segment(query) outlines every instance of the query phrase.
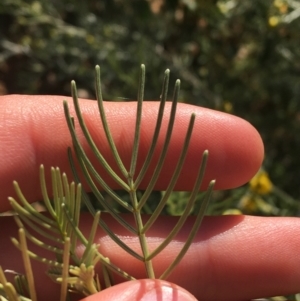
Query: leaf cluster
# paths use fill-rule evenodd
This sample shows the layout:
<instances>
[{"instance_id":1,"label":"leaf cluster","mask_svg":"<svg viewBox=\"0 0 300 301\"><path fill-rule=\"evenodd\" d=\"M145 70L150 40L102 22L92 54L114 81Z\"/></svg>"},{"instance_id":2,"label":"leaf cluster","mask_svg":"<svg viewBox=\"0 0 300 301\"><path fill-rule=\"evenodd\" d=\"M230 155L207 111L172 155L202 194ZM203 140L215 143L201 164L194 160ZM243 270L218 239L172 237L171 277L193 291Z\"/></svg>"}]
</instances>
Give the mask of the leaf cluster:
<instances>
[{"instance_id":1,"label":"leaf cluster","mask_svg":"<svg viewBox=\"0 0 300 301\"><path fill-rule=\"evenodd\" d=\"M159 109L151 143L144 163L140 170L136 169L139 154L139 150L145 81L145 66L141 65L140 79L137 97L137 106L135 128L130 167L126 168L117 149L107 121L101 90L100 67L96 65L96 91L99 113L103 128L112 154L119 170L113 169L108 163L97 147L87 127L80 108L75 81L71 83L74 108L79 124L89 147L99 163L109 175L128 195L128 201L121 198L106 182L91 162L78 138L75 128L74 117L70 115L68 101L63 103L66 120L72 139L77 162L86 181L100 205L109 213L112 218L130 233L137 237L140 247L140 251L134 250L121 239L100 217L100 212L95 208L86 192L82 190L78 173L75 167L75 161L70 147L68 151L71 166L77 183L69 183L65 174L61 174L59 168L51 168L53 201L49 198L47 190L43 165L40 169L40 179L43 198L48 215L38 212L26 199L17 183L14 184L19 201L9 198L12 207L16 215L14 216L19 229L19 239L13 238L12 242L22 253L26 276L16 276L17 289L8 283L2 270L0 276L0 293L11 300L25 300L27 294L33 301L37 299L35 289L33 272L31 267L30 258L43 262L48 266L48 274L51 279L61 285L61 301L65 301L69 292L76 292L85 295L93 294L99 291L104 287L109 287L114 284L114 275L120 276L126 280L133 280L135 275L130 275L100 253L99 246L94 242L97 229L99 225L117 245L137 260L143 263L147 278L167 279L186 253L199 229L212 193L215 181L211 181L206 194L199 206L195 205L204 175L209 151L204 152L197 177L191 195L186 203L176 224L164 240L153 250L149 249L147 237L148 231L154 224L166 205L178 179L186 157L196 115L191 115L181 153L169 184L158 205L146 221L142 217L142 209L147 203L160 174L166 157L173 130L180 87L180 81L176 80L166 135L160 156L148 185L143 193L139 190L139 186L151 163L161 129L162 122L165 117L164 108L168 97L169 75L169 69L165 72ZM192 209L196 214L196 218L182 247L173 261L159 276L153 266L153 259L159 255L177 235L184 225ZM94 219L88 239L84 236L79 227L81 202L85 204ZM27 239L38 247L46 250L54 255L49 257L37 254L27 248ZM130 224L114 207L113 201L133 216L135 225ZM82 256L78 256L76 250L78 244L84 245L85 250ZM110 196L111 200L104 199L102 189ZM101 267L101 272L96 274L96 267L99 263ZM103 279L104 285L100 286ZM123 177L119 176L120 171Z\"/></svg>"}]
</instances>

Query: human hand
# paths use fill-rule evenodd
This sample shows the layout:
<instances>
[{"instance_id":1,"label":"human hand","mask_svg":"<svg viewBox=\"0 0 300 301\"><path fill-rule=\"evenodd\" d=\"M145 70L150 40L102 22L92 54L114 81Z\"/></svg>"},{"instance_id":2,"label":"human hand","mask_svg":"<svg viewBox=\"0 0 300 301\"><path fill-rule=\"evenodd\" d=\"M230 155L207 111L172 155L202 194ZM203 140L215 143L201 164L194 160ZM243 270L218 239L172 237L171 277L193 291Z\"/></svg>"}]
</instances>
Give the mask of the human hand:
<instances>
[{"instance_id":1,"label":"human hand","mask_svg":"<svg viewBox=\"0 0 300 301\"><path fill-rule=\"evenodd\" d=\"M168 280L184 288L201 300L245 300L257 297L295 293L299 288L300 275L296 268L300 240L296 239L299 233L298 218L268 218L237 216L221 216L219 217L208 217L204 220L191 248ZM18 181L25 196L32 201L41 199L38 174L38 166L44 163L46 172L50 166L58 166L72 178L66 153L67 147L72 145L64 117L61 100L68 98L59 96L2 96L0 100L0 139L1 143L0 172L0 212L9 209L7 196L15 196L12 185L13 180ZM170 151L157 189L163 190L167 185L172 165L180 152L190 114L196 111L197 117L187 159L177 189L190 190L198 168L202 153L206 148L210 152L206 175L206 185L210 179L217 179L217 189L227 189L241 185L251 178L260 166L263 155L263 147L259 135L247 122L235 117L201 108L179 104L177 114L176 128L171 142ZM164 300L188 300L188 293L173 284L156 280L142 280L116 285L84 300L142 300L148 290L155 294L148 298L155 301L164 291ZM107 103L106 109L117 146L126 164L130 157L130 146L128 137L132 138L135 113L135 103ZM22 265L19 252L9 241L11 236L16 236L16 227L11 218L0 217L0 263L3 267L20 271ZM142 266L119 249L100 229L96 239L101 245L101 252L110 258L115 263L139 278L145 278ZM145 153L150 142L157 110L157 103L145 103L141 141L141 154ZM163 270L174 257L180 249L193 218L191 217L174 242L154 262L155 269ZM39 263L33 262L36 278L37 290L43 300L57 299L58 289L51 285L44 285L46 276ZM158 244L176 223L176 218L162 216L149 232L149 241ZM93 134L98 133L99 125L98 110L94 102L82 101L82 111ZM109 216L102 216L118 235L122 235L122 228L112 221ZM87 215L82 215L82 230L88 231L91 222ZM134 248L139 244L134 237L124 237L125 242ZM108 146L104 143L101 149L105 157L112 163ZM163 138L159 140L158 151L163 142ZM147 185L147 178L141 185Z\"/></svg>"}]
</instances>

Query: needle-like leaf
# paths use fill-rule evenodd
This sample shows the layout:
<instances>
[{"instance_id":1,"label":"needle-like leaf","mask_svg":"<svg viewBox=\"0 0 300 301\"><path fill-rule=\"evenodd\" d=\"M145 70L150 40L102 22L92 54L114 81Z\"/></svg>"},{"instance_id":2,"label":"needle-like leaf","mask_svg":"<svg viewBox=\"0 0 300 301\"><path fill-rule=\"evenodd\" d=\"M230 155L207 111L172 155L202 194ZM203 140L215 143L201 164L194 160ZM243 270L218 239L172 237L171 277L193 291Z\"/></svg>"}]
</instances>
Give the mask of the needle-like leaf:
<instances>
[{"instance_id":1,"label":"needle-like leaf","mask_svg":"<svg viewBox=\"0 0 300 301\"><path fill-rule=\"evenodd\" d=\"M103 127L108 141L113 155L115 159L120 170L125 178L129 175L120 157L114 142L111 132L110 132L105 112L103 101L101 85L100 66L97 65L95 68L96 76L96 93L98 105L99 110Z\"/></svg>"},{"instance_id":2,"label":"needle-like leaf","mask_svg":"<svg viewBox=\"0 0 300 301\"><path fill-rule=\"evenodd\" d=\"M136 164L138 155L139 144L140 138L140 132L142 113L142 107L144 95L145 81L145 66L141 65L140 81L138 90L137 103L136 122L134 136L133 147L131 161L129 173L127 177L128 183L131 190L137 189L133 186L134 182L133 178L135 173Z\"/></svg>"},{"instance_id":3,"label":"needle-like leaf","mask_svg":"<svg viewBox=\"0 0 300 301\"><path fill-rule=\"evenodd\" d=\"M151 144L143 164L140 170L136 170L139 157L145 83L145 66L141 65L137 102L135 126L132 144L132 151L130 164L127 170L121 159L108 124L101 88L100 67L96 65L96 91L99 114L102 125L99 131L103 130L113 157L117 165L117 171L112 168L101 153L88 129L81 111L75 81L71 83L73 102L77 119L88 146L104 170L128 195L125 200L106 183L105 176L100 173L87 156L87 150L83 148L77 134L74 117L70 115L69 104L65 100L63 104L65 116L72 140L74 153L68 149L68 156L76 183L69 183L66 174L62 174L58 168L51 168L52 191L53 199L49 198L45 176L44 166L40 167L40 185L46 208L49 214L46 216L35 209L26 199L15 181L14 186L21 205L14 198L9 198L12 208L19 214L15 218L20 230L19 240L12 238L13 244L21 250L26 266L26 278L19 278L28 280L28 289L32 300L36 300L34 293L34 281L29 258L33 258L48 265L48 274L52 280L61 284L61 301L67 300L68 291L75 291L85 295L93 294L101 289L99 275L103 278L105 287L109 287L115 283L113 279L115 274L127 280L136 279L114 264L109 258L102 255L99 251L99 246L95 241L98 225L103 229L114 242L131 256L144 263L145 272L148 278L153 278L157 277L152 261L176 236L184 226L188 216L195 207L197 196L203 180L209 151L204 152L195 183L189 199L186 204L182 214L174 227L157 248L150 253L148 243L148 231L166 206L180 175L185 162L196 116L192 114L181 149L180 155L167 188L159 203L145 223L141 213L145 207L150 208L149 200L160 175L168 152L176 117L176 111L180 88L180 81L176 80L172 103L168 119L168 125L161 152L149 182L144 192L138 190L141 183L151 164L161 130L161 125L166 117L164 111L168 95L169 75L169 70L165 71L161 97ZM99 209L95 208L87 193L82 189L81 180L75 166L74 152L85 181L99 203L99 206L109 213L112 218L139 240L140 250L134 250L113 231L109 224L100 219ZM160 276L161 279L167 279L186 253L199 229L214 187L214 181L212 181L202 202L196 210L197 215L194 223L182 248L175 258ZM93 217L93 223L88 237L84 236L79 227L81 202L84 203ZM26 299L23 295L19 298L6 280L4 274L0 268L0 294L15 301L22 301ZM54 253L56 260L45 258L27 249L26 237L37 246ZM133 216L134 223L129 223L116 209L116 203ZM76 251L78 243L82 244L85 248L80 258ZM101 261L102 275L95 274L95 266ZM24 291L24 280L19 286L20 290ZM110 197L106 198L103 190Z\"/></svg>"}]
</instances>

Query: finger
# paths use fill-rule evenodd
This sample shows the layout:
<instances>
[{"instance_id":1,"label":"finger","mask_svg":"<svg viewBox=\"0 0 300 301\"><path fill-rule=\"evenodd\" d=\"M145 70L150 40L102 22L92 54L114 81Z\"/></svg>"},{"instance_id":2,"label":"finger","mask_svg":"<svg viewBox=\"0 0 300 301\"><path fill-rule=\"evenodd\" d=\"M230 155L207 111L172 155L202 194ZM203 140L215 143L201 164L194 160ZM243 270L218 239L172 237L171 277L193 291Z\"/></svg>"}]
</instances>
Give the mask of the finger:
<instances>
[{"instance_id":1,"label":"finger","mask_svg":"<svg viewBox=\"0 0 300 301\"><path fill-rule=\"evenodd\" d=\"M247 300L262 297L293 294L299 292L300 272L297 268L300 258L299 252L300 244L300 221L296 218L271 218L235 216L222 216L218 217L206 217L191 247L181 262L167 280L187 290L200 300ZM99 230L96 242L100 244L100 250L103 255L109 257L112 262L131 275L139 279L146 279L145 268L143 264L130 256ZM5 229L5 236L1 235L0 250L0 264L6 268L22 272L19 251L13 248L9 240L8 236L16 236L13 221L7 218L0 218L0 229ZM153 260L156 277L159 277L172 261L181 249L194 221L191 217L188 223L181 231L174 241L161 253ZM147 233L149 249L153 250L173 228L177 219L170 217L160 217L158 222ZM33 261L35 270L36 286L39 294L44 294L51 300L57 299L58 289L48 285L43 265ZM118 224L113 223L108 215L103 214L104 220L123 241L136 251L140 252L138 239L126 231ZM88 235L91 225L91 220L88 215L83 218L82 230ZM83 253L83 248L78 246L78 254ZM35 248L31 248L36 252L41 253ZM115 281L121 281L116 276Z\"/></svg>"},{"instance_id":2,"label":"finger","mask_svg":"<svg viewBox=\"0 0 300 301\"><path fill-rule=\"evenodd\" d=\"M1 96L0 101L0 152L0 212L9 208L6 201L7 196L15 196L11 182L17 180L25 196L31 201L41 199L38 172L40 164L45 164L45 170L49 171L50 166L57 166L71 178L71 173L67 157L67 149L72 143L63 112L62 101L67 97L59 96ZM209 156L204 185L204 189L210 180L217 179L216 189L232 188L243 184L251 178L260 166L263 158L263 147L261 139L256 130L247 122L237 117L223 113L189 105L179 103L172 137L165 162L155 188L161 190L166 189L180 154L191 114L196 112L196 120L185 164L175 188L177 190L192 190L199 167L203 151L209 149ZM136 102L127 103L106 103L105 107L108 120L115 142L125 166L129 167L131 155L136 111ZM104 135L99 117L98 109L94 101L81 100L81 109L87 125L97 145L110 165L119 173ZM143 115L137 171L141 168L151 143L159 104L158 102L144 102ZM170 108L167 103L161 132L151 165L144 179L139 188L144 189L149 181L153 172L164 142ZM96 163L76 123L79 137L88 155L110 187L119 188L100 166ZM71 103L71 115L76 116Z\"/></svg>"},{"instance_id":3,"label":"finger","mask_svg":"<svg viewBox=\"0 0 300 301\"><path fill-rule=\"evenodd\" d=\"M97 294L95 294L81 300L82 301L95 301L99 300L116 301L114 300L123 301L131 301L133 300L140 301L138 300L149 301L161 300L166 301L196 301L197 299L186 290L172 283L159 280L155 280L146 279L142 280L139 280L127 282L116 285Z\"/></svg>"}]
</instances>

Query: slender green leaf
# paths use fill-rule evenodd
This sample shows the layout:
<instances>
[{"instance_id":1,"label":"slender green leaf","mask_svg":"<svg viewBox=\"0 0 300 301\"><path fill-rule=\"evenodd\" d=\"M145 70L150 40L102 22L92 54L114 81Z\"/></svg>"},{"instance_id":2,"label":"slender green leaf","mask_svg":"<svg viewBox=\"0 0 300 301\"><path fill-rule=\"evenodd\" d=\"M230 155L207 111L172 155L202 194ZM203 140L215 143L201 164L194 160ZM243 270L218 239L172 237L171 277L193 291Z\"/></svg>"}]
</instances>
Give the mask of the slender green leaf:
<instances>
[{"instance_id":1,"label":"slender green leaf","mask_svg":"<svg viewBox=\"0 0 300 301\"><path fill-rule=\"evenodd\" d=\"M182 259L186 253L193 241L197 233L202 222L203 218L205 214L205 211L210 200L215 182L216 181L211 181L202 204L199 213L196 218L196 220L190 232L182 249L172 263L163 273L160 277L160 279L167 279L167 278L179 263Z\"/></svg>"},{"instance_id":2,"label":"slender green leaf","mask_svg":"<svg viewBox=\"0 0 300 301\"><path fill-rule=\"evenodd\" d=\"M94 141L89 132L82 116L80 108L77 94L76 83L72 80L71 87L74 107L76 112L76 115L78 119L80 126L89 145L91 149L96 157L98 161L105 169L112 178L124 189L128 189L128 187L126 183L119 177L109 165L105 159L99 151ZM73 127L74 129L74 124L72 121L71 123ZM109 131L108 127L107 125L107 130ZM67 107L67 102L66 105Z\"/></svg>"},{"instance_id":3,"label":"slender green leaf","mask_svg":"<svg viewBox=\"0 0 300 301\"><path fill-rule=\"evenodd\" d=\"M96 76L96 93L98 106L100 114L103 127L108 141L113 155L117 164L120 169L120 170L125 178L129 175L120 157L114 142L113 138L109 129L108 123L106 117L104 108L103 101L101 86L100 66L96 66L95 68Z\"/></svg>"},{"instance_id":4,"label":"slender green leaf","mask_svg":"<svg viewBox=\"0 0 300 301\"><path fill-rule=\"evenodd\" d=\"M131 190L135 190L134 184L134 180L133 180L135 172L138 155L139 144L140 140L140 128L141 126L142 108L144 96L145 80L145 66L141 65L140 81L139 86L137 100L136 124L135 127L134 138L132 154L131 160L130 169L129 173L127 177L128 183Z\"/></svg>"},{"instance_id":5,"label":"slender green leaf","mask_svg":"<svg viewBox=\"0 0 300 301\"><path fill-rule=\"evenodd\" d=\"M169 197L172 192L177 181L184 163L188 149L190 140L192 133L193 128L195 119L195 115L193 114L192 114L183 146L183 148L181 152L180 157L177 163L176 167L169 184L163 197L159 204L155 210L151 215L149 219L145 225L142 230L142 233L145 233L153 224L163 209ZM188 214L190 213L188 210Z\"/></svg>"},{"instance_id":6,"label":"slender green leaf","mask_svg":"<svg viewBox=\"0 0 300 301\"><path fill-rule=\"evenodd\" d=\"M28 283L29 293L32 301L37 301L37 297L36 293L35 284L32 267L31 264L28 252L28 249L26 240L26 236L24 230L25 229L20 228L19 231L20 249L22 254L23 262L25 270L26 278Z\"/></svg>"},{"instance_id":7,"label":"slender green leaf","mask_svg":"<svg viewBox=\"0 0 300 301\"><path fill-rule=\"evenodd\" d=\"M160 131L161 126L164 113L164 109L168 93L169 77L170 72L168 68L165 72L165 73L162 90L162 95L159 108L158 113L155 129L151 144L145 160L143 165L139 173L139 174L134 182L135 188L136 189L138 188L149 166L152 159L157 142Z\"/></svg>"},{"instance_id":8,"label":"slender green leaf","mask_svg":"<svg viewBox=\"0 0 300 301\"><path fill-rule=\"evenodd\" d=\"M167 152L172 133L174 124L177 105L180 88L180 82L181 81L177 80L175 86L173 99L169 122L166 136L162 151L152 177L139 203L138 209L140 210L143 207L147 200L154 187L155 183L156 183L163 165Z\"/></svg>"}]
</instances>

